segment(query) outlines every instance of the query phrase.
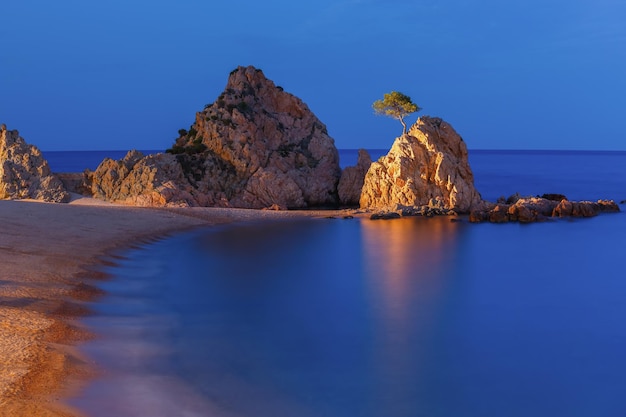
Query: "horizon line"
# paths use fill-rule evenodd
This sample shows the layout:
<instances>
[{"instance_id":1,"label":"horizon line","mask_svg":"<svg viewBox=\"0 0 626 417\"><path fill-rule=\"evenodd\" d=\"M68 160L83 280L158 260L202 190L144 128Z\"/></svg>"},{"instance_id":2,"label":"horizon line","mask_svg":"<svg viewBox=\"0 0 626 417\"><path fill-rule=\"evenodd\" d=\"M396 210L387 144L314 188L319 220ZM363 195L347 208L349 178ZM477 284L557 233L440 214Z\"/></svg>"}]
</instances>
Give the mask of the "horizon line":
<instances>
[{"instance_id":1,"label":"horizon line","mask_svg":"<svg viewBox=\"0 0 626 417\"><path fill-rule=\"evenodd\" d=\"M468 148L468 152L607 152L626 153L626 149L569 149L547 148L543 149L539 148ZM160 153L165 153L166 149L141 149L137 148L121 149L54 149L44 150L40 148L40 152L128 152L132 150L136 150L141 152ZM387 151L391 148L337 148L338 151L357 151L360 149L364 149L368 151Z\"/></svg>"}]
</instances>

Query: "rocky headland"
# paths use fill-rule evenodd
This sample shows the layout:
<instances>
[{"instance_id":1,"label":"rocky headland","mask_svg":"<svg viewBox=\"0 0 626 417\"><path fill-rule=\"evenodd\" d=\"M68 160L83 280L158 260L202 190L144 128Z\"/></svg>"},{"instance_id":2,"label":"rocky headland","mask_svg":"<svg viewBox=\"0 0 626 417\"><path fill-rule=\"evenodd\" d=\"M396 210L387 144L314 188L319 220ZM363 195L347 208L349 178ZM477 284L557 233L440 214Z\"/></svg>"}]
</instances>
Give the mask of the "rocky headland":
<instances>
[{"instance_id":1,"label":"rocky headland","mask_svg":"<svg viewBox=\"0 0 626 417\"><path fill-rule=\"evenodd\" d=\"M338 152L324 124L315 116L304 102L267 79L261 70L250 67L239 67L230 73L225 90L215 101L196 114L195 122L187 129L181 129L173 146L164 154L145 156L133 151L120 161L105 160L95 171L86 173L85 183L96 198L124 204L154 206L207 206L220 207L294 209L337 205L338 201L337 185L341 174Z\"/></svg>"},{"instance_id":2,"label":"rocky headland","mask_svg":"<svg viewBox=\"0 0 626 417\"><path fill-rule=\"evenodd\" d=\"M514 222L529 223L564 217L591 217L601 213L621 211L615 201L570 201L560 193L527 198L517 195L494 202L484 201L476 189L465 142L449 123L434 117L423 116L403 135L395 140L388 153L374 162L365 150L360 150L357 165L340 170L338 152L324 125L298 97L283 91L254 67L240 67L231 73L225 89L218 99L196 114L195 122L187 129L181 130L170 151L147 156L132 150L121 160L105 159L94 172L53 174L38 148L25 142L18 132L0 124L0 199L29 199L69 205L0 202L0 215L4 219L0 259L5 275L0 293L0 352L5 358L0 375L0 404L5 416L65 416L77 414L57 407L53 402L67 377L85 372L82 361L63 346L88 336L67 321L84 314L80 303L97 295L94 288L82 281L93 272L82 269L107 251L171 232L204 225L305 215L319 217L346 216L346 211L325 208L350 208L347 213L379 220L407 216L463 215L471 222ZM305 209L286 212L236 209L240 208ZM141 210L130 206L159 207L163 210ZM75 192L90 198L78 198Z\"/></svg>"},{"instance_id":3,"label":"rocky headland","mask_svg":"<svg viewBox=\"0 0 626 417\"><path fill-rule=\"evenodd\" d=\"M196 114L194 123L187 129L180 129L178 137L166 152L148 155L132 150L121 160L104 159L95 171L72 174L52 174L40 151L23 140L16 131L8 131L3 124L0 130L0 199L34 199L52 202L70 201L70 191L109 202L133 206L156 207L207 207L269 209L351 208L370 215L374 220L409 216L468 215L470 222L534 222L553 217L589 217L604 212L619 211L619 206L612 201L572 202L557 194L539 197L516 197L496 202L484 201L475 186L465 142L449 123L437 117L421 116L405 134L395 139L388 153L373 163L366 150L360 149L357 165L340 170L338 151L325 126L301 99L283 90L255 67L237 67L231 72L224 90L215 101Z\"/></svg>"}]
</instances>

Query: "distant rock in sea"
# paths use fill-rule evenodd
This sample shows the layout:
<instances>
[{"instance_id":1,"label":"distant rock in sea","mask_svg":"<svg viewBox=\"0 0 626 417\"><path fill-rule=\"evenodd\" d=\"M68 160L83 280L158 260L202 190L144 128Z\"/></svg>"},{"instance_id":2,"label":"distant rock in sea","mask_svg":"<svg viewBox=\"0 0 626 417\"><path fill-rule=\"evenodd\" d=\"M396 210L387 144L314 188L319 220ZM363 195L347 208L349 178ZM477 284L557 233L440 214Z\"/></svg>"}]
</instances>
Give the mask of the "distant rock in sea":
<instances>
[{"instance_id":1,"label":"distant rock in sea","mask_svg":"<svg viewBox=\"0 0 626 417\"><path fill-rule=\"evenodd\" d=\"M363 188L360 197L360 208L365 209L387 211L407 210L407 208L432 207L440 209L447 214L452 210L458 213L468 213L474 208L482 205L481 196L475 188L473 174L469 164L466 144L451 125L439 118L423 116L419 118L406 134L396 139L387 155L372 163L365 177Z\"/></svg>"},{"instance_id":2,"label":"distant rock in sea","mask_svg":"<svg viewBox=\"0 0 626 417\"><path fill-rule=\"evenodd\" d=\"M339 156L333 140L328 134L326 127L300 99L284 91L267 78L261 70L250 66L237 68L231 73L224 91L215 101L196 114L196 121L188 130L180 129L178 138L167 156L148 156L146 161L129 156L121 161L106 161L92 173L88 174L94 195L107 200L146 205L187 205L253 208L301 208L338 205L337 185L340 177Z\"/></svg>"},{"instance_id":3,"label":"distant rock in sea","mask_svg":"<svg viewBox=\"0 0 626 417\"><path fill-rule=\"evenodd\" d=\"M48 163L37 147L26 143L17 130L8 131L3 123L0 127L0 199L31 199L62 203L70 201L70 195L66 190L59 178L51 173Z\"/></svg>"}]
</instances>

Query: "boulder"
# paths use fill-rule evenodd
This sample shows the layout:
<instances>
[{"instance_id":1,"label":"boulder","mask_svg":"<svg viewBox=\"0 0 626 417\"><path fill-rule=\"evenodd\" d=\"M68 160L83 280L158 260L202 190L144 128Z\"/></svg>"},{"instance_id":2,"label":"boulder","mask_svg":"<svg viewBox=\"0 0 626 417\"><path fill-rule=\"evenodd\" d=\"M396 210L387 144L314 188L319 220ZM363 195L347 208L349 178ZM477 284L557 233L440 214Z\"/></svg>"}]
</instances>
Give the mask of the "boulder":
<instances>
[{"instance_id":1,"label":"boulder","mask_svg":"<svg viewBox=\"0 0 626 417\"><path fill-rule=\"evenodd\" d=\"M17 130L9 131L3 123L0 127L0 199L35 199L50 202L64 203L70 201L70 195L66 190L59 178L52 174L47 161L37 147L26 143Z\"/></svg>"},{"instance_id":2,"label":"boulder","mask_svg":"<svg viewBox=\"0 0 626 417\"><path fill-rule=\"evenodd\" d=\"M480 223L484 222L489 221L489 210L483 209L475 209L470 212L468 220L472 223Z\"/></svg>"},{"instance_id":3,"label":"boulder","mask_svg":"<svg viewBox=\"0 0 626 417\"><path fill-rule=\"evenodd\" d=\"M554 209L552 215L555 217L571 217L574 211L574 203L568 200L561 200L558 204Z\"/></svg>"},{"instance_id":4,"label":"boulder","mask_svg":"<svg viewBox=\"0 0 626 417\"><path fill-rule=\"evenodd\" d=\"M355 206L359 204L361 192L363 187L365 176L372 163L370 154L364 149L359 149L357 164L354 166L347 167L342 171L338 186L338 194L340 203L345 206Z\"/></svg>"},{"instance_id":5,"label":"boulder","mask_svg":"<svg viewBox=\"0 0 626 417\"><path fill-rule=\"evenodd\" d=\"M488 218L490 222L495 223L504 223L509 221L508 209L510 208L505 205L501 205L499 204L490 212Z\"/></svg>"},{"instance_id":6,"label":"boulder","mask_svg":"<svg viewBox=\"0 0 626 417\"><path fill-rule=\"evenodd\" d=\"M411 127L408 133L396 139L388 154L373 163L366 174L360 200L360 207L365 209L390 210L398 204L406 206L427 206L432 199L440 199L444 208L454 210L460 213L468 213L474 208L482 205L482 200L474 185L473 174L469 165L467 148L465 143L451 125L439 118L423 116Z\"/></svg>"},{"instance_id":7,"label":"boulder","mask_svg":"<svg viewBox=\"0 0 626 417\"><path fill-rule=\"evenodd\" d=\"M282 208L299 208L334 205L338 203L337 186L340 177L339 154L325 126L300 99L286 92L264 76L261 70L250 66L237 68L231 73L224 91L216 101L197 113L195 122L188 131L181 129L179 138L168 152L175 154L183 169L183 174L197 192L206 196L206 204L212 204L221 201L233 207L254 208L264 208L276 205Z\"/></svg>"},{"instance_id":8,"label":"boulder","mask_svg":"<svg viewBox=\"0 0 626 417\"><path fill-rule=\"evenodd\" d=\"M87 185L85 181L85 172L73 172L71 173L57 173L53 174L56 175L62 183L64 187L69 193L73 193L86 195L90 195L91 191L90 186Z\"/></svg>"},{"instance_id":9,"label":"boulder","mask_svg":"<svg viewBox=\"0 0 626 417\"><path fill-rule=\"evenodd\" d=\"M94 172L86 171L86 182L90 188L92 195L96 198L127 205L144 206L197 206L198 203L191 193L191 189L183 174L182 169L175 156L163 153L145 156L140 152L134 150L127 153L123 159L116 161L106 158Z\"/></svg>"}]
</instances>

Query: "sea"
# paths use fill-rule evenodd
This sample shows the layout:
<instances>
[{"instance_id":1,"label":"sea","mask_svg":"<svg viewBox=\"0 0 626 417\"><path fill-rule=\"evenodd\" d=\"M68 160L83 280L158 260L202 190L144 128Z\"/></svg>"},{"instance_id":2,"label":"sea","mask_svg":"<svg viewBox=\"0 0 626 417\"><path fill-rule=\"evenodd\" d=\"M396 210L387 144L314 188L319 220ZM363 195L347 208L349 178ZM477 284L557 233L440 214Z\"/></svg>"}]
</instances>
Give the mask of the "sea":
<instances>
[{"instance_id":1,"label":"sea","mask_svg":"<svg viewBox=\"0 0 626 417\"><path fill-rule=\"evenodd\" d=\"M120 252L103 269L111 278L96 283L106 294L90 305L94 313L82 321L98 336L79 348L102 372L69 403L89 416L342 417L616 417L626 415L626 213L620 212L584 219L563 219L531 224L475 224L447 217L380 220L335 218L253 222L193 230ZM494 200L501 196L561 193L573 200L626 199L626 152L469 150L476 187L484 199ZM53 154L46 155L54 171L66 171L78 161L66 155L57 160ZM357 154L355 150L341 150L341 166L354 165ZM385 151L372 150L374 160Z\"/></svg>"}]
</instances>

